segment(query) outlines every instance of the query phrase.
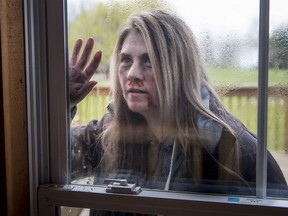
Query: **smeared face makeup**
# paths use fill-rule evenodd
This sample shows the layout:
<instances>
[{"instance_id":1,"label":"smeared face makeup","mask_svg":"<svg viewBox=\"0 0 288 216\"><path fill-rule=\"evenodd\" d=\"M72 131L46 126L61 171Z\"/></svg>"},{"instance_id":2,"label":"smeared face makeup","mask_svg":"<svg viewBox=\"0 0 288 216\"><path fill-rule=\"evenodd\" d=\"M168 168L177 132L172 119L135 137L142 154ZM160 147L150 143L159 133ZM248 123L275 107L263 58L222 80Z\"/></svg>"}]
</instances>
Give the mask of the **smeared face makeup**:
<instances>
[{"instance_id":1,"label":"smeared face makeup","mask_svg":"<svg viewBox=\"0 0 288 216\"><path fill-rule=\"evenodd\" d=\"M127 103L130 110L137 112L145 116L150 114L153 112L158 111L158 102L157 93L154 76L154 72L150 61L145 43L140 33L132 32L129 33L124 42L119 56L120 60L118 75L123 93L123 95Z\"/></svg>"}]
</instances>

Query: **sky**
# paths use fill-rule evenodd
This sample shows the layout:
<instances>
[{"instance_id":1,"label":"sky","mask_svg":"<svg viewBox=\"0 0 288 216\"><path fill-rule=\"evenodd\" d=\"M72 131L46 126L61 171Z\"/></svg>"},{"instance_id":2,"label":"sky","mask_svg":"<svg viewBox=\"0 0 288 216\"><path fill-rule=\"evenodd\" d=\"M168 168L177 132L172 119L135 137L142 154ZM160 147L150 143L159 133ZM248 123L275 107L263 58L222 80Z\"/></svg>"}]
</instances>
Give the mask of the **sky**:
<instances>
[{"instance_id":1,"label":"sky","mask_svg":"<svg viewBox=\"0 0 288 216\"><path fill-rule=\"evenodd\" d=\"M256 66L258 59L258 46L251 46L251 41L258 39L259 5L260 0L165 0L176 12L181 17L186 21L199 41L204 38L207 32L216 43L221 43L237 37L241 42L239 54L239 64L250 67ZM276 28L283 24L288 24L288 18L287 14L288 2L287 0L270 0L270 33ZM126 1L124 0L67 0L68 4L68 12L75 15L81 7L85 7L89 8L89 5L94 4L100 1L109 3L115 1ZM221 44L216 44L214 50L220 50Z\"/></svg>"},{"instance_id":2,"label":"sky","mask_svg":"<svg viewBox=\"0 0 288 216\"><path fill-rule=\"evenodd\" d=\"M258 26L259 6L259 0L166 0L176 11L191 27L193 31L199 32L205 30L210 31L215 33L220 31L222 32L233 31L244 34L254 28ZM287 0L270 0L270 28L271 30L283 23L288 23L288 18L287 14L288 2ZM109 3L114 0L67 0L69 9L75 13L77 13L77 8L80 8L80 5L89 7L89 5L100 1ZM126 0L117 0L121 2Z\"/></svg>"},{"instance_id":3,"label":"sky","mask_svg":"<svg viewBox=\"0 0 288 216\"><path fill-rule=\"evenodd\" d=\"M245 30L248 28L253 27L257 21L259 17L259 0L206 0L202 1L192 0L189 1L185 0L169 0L179 13L183 17L191 20L190 24L201 26L206 26L212 30L219 29L228 29L238 31ZM270 15L271 21L270 25L273 26L277 25L285 21L288 22L287 12L288 4L288 0L270 0Z\"/></svg>"}]
</instances>

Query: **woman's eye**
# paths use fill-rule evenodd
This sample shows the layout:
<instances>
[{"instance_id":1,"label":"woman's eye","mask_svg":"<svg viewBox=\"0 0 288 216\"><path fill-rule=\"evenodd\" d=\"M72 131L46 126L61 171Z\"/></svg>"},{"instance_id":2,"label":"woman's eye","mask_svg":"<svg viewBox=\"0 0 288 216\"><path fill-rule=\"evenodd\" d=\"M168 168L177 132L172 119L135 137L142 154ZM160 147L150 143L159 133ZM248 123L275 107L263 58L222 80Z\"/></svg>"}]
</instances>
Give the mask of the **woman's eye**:
<instances>
[{"instance_id":1,"label":"woman's eye","mask_svg":"<svg viewBox=\"0 0 288 216\"><path fill-rule=\"evenodd\" d=\"M152 67L150 60L151 59L147 56L146 58L145 56L144 63L145 65L149 67Z\"/></svg>"},{"instance_id":2,"label":"woman's eye","mask_svg":"<svg viewBox=\"0 0 288 216\"><path fill-rule=\"evenodd\" d=\"M128 57L126 56L122 56L124 57L120 57L122 58L120 59L121 63L125 64L129 64L131 61L132 60Z\"/></svg>"}]
</instances>

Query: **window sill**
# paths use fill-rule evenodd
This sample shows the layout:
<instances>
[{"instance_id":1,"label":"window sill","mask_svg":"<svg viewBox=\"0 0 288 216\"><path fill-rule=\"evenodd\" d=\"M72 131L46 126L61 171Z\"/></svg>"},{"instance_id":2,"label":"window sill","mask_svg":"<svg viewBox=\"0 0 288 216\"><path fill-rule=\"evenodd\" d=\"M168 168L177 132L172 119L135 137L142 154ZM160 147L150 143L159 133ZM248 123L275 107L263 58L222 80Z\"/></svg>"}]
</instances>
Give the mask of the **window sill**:
<instances>
[{"instance_id":1,"label":"window sill","mask_svg":"<svg viewBox=\"0 0 288 216\"><path fill-rule=\"evenodd\" d=\"M262 199L247 197L225 196L183 193L144 190L138 195L116 194L106 193L105 187L76 185L67 185L63 186L53 185L43 185L45 186L40 186L38 192L40 209L43 209L40 216L48 214L47 208L55 208L49 212L55 212L56 206L69 206L85 208L91 208L99 210L112 211L133 212L153 214L174 215L189 216L194 214L204 216L215 216L219 215L223 216L227 215L231 216L236 215L242 216L259 215L263 216L280 215L288 215L288 200Z\"/></svg>"}]
</instances>

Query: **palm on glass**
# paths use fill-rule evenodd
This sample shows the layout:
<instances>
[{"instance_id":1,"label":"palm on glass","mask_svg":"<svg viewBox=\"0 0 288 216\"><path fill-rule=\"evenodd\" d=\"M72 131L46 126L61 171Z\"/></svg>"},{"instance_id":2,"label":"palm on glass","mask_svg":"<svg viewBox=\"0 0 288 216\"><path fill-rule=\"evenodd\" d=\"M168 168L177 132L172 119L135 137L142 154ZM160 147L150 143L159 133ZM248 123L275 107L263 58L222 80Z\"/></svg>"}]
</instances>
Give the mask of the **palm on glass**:
<instances>
[{"instance_id":1,"label":"palm on glass","mask_svg":"<svg viewBox=\"0 0 288 216\"><path fill-rule=\"evenodd\" d=\"M88 94L97 83L96 81L90 80L93 75L96 71L100 62L102 54L102 51L97 51L93 57L91 61L90 60L91 55L94 44L93 38L89 38L86 44L80 59L79 56L83 41L79 38L76 42L73 51L69 64L70 88L70 108L76 105L88 95Z\"/></svg>"}]
</instances>

